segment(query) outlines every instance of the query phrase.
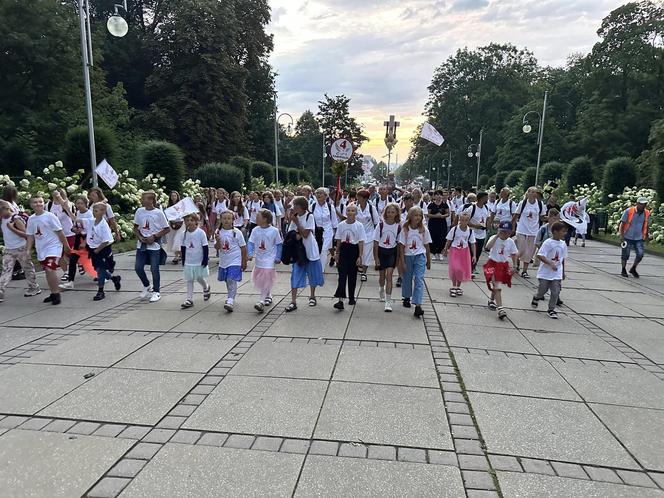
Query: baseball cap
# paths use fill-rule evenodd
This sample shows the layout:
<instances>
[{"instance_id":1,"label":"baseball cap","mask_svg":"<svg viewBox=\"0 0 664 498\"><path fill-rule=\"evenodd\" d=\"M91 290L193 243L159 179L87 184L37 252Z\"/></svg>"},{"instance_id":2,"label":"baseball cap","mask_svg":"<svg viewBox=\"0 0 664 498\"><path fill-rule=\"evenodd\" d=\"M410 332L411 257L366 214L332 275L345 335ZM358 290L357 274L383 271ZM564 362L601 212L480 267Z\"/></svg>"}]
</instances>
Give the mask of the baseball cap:
<instances>
[{"instance_id":1,"label":"baseball cap","mask_svg":"<svg viewBox=\"0 0 664 498\"><path fill-rule=\"evenodd\" d=\"M509 231L511 232L513 230L512 223L507 221L504 221L499 224L498 230L501 231Z\"/></svg>"},{"instance_id":2,"label":"baseball cap","mask_svg":"<svg viewBox=\"0 0 664 498\"><path fill-rule=\"evenodd\" d=\"M646 204L648 203L648 199L645 197L640 197L637 199L637 203L640 204Z\"/></svg>"}]
</instances>

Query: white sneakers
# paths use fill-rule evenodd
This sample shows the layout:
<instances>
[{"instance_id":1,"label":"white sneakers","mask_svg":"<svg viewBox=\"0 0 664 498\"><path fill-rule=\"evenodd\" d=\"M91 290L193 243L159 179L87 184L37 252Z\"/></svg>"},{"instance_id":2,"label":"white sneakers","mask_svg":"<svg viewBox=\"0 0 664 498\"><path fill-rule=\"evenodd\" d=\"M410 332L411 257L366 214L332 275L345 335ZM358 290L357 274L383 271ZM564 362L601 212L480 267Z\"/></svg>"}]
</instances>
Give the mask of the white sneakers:
<instances>
[{"instance_id":1,"label":"white sneakers","mask_svg":"<svg viewBox=\"0 0 664 498\"><path fill-rule=\"evenodd\" d=\"M65 282L61 283L57 286L62 290L70 290L74 289L74 282L70 281Z\"/></svg>"},{"instance_id":2,"label":"white sneakers","mask_svg":"<svg viewBox=\"0 0 664 498\"><path fill-rule=\"evenodd\" d=\"M153 292L149 300L149 302L156 302L160 300L161 298L160 293L158 292Z\"/></svg>"},{"instance_id":3,"label":"white sneakers","mask_svg":"<svg viewBox=\"0 0 664 498\"><path fill-rule=\"evenodd\" d=\"M385 300L385 291L383 287L380 287L379 290L379 298L381 302L384 302Z\"/></svg>"},{"instance_id":4,"label":"white sneakers","mask_svg":"<svg viewBox=\"0 0 664 498\"><path fill-rule=\"evenodd\" d=\"M387 299L385 300L384 311L387 312L392 312L392 301L391 299Z\"/></svg>"},{"instance_id":5,"label":"white sneakers","mask_svg":"<svg viewBox=\"0 0 664 498\"><path fill-rule=\"evenodd\" d=\"M152 287L150 286L148 286L143 288L140 294L140 298L144 300L148 298L149 295L152 291Z\"/></svg>"}]
</instances>

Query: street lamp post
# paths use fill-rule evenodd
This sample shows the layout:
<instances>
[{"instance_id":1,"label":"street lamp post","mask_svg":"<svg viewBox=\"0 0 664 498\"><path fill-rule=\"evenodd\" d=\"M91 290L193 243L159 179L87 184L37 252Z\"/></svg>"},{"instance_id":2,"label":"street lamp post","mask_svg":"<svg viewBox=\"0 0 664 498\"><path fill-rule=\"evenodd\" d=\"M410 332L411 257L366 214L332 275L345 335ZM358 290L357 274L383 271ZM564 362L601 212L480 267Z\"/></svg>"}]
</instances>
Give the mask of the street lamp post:
<instances>
[{"instance_id":1,"label":"street lamp post","mask_svg":"<svg viewBox=\"0 0 664 498\"><path fill-rule=\"evenodd\" d=\"M476 187L479 188L480 165L481 161L481 153L483 134L483 129L480 130L479 144L472 144L468 146L468 157L471 158L474 156L477 158L477 166L476 183ZM473 147L475 148L475 152L472 151Z\"/></svg>"},{"instance_id":2,"label":"street lamp post","mask_svg":"<svg viewBox=\"0 0 664 498\"><path fill-rule=\"evenodd\" d=\"M528 115L535 114L538 116L538 120L539 125L537 142L538 146L538 152L536 170L535 186L538 184L539 174L544 128L544 123L546 115L548 91L545 91L542 111L541 115L538 111L530 111L525 114L522 122L523 126L522 131L527 134L531 132L532 128L527 119Z\"/></svg>"},{"instance_id":3,"label":"street lamp post","mask_svg":"<svg viewBox=\"0 0 664 498\"><path fill-rule=\"evenodd\" d=\"M278 153L279 133L279 121L283 116L287 116L290 120L287 131L287 134L290 134L291 129L294 124L294 120L292 116L287 113L283 113L277 116L277 100L275 94L274 101L274 113L275 117L274 126L275 150L275 180L277 185L279 185L279 157Z\"/></svg>"},{"instance_id":4,"label":"street lamp post","mask_svg":"<svg viewBox=\"0 0 664 498\"><path fill-rule=\"evenodd\" d=\"M96 170L97 162L96 157L92 103L90 77L90 67L94 66L92 47L90 16L89 0L79 0L79 10L80 32L83 72L89 144L89 151L91 163L92 177L94 187L98 187L98 180ZM107 28L112 35L118 37L122 37L126 35L128 31L128 27L127 23L118 13L118 8L123 8L126 13L127 9L127 0L123 0L123 4L114 4L114 14L110 16L107 22Z\"/></svg>"},{"instance_id":5,"label":"street lamp post","mask_svg":"<svg viewBox=\"0 0 664 498\"><path fill-rule=\"evenodd\" d=\"M322 137L322 157L321 182L321 186L324 187L325 179L325 164L327 155L326 151L325 138L324 132L321 133Z\"/></svg>"}]
</instances>

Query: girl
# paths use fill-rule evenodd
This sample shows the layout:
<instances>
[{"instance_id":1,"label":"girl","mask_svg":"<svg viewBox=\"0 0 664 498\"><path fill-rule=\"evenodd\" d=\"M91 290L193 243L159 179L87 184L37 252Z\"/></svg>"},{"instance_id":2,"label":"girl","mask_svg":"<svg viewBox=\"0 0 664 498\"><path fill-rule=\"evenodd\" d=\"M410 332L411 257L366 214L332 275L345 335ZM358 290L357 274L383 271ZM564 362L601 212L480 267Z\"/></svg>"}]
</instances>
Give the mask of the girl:
<instances>
[{"instance_id":1,"label":"girl","mask_svg":"<svg viewBox=\"0 0 664 498\"><path fill-rule=\"evenodd\" d=\"M310 289L309 307L313 307L317 305L315 294L315 288L324 286L323 271L317 244L315 238L315 225L313 216L309 212L309 204L306 198L300 196L293 198L288 232L295 231L297 239L302 241L306 254L307 263L291 265L291 303L286 307L285 312L291 312L297 309L297 298L298 290L306 287L308 282Z\"/></svg>"},{"instance_id":2,"label":"girl","mask_svg":"<svg viewBox=\"0 0 664 498\"><path fill-rule=\"evenodd\" d=\"M271 212L272 214L272 225L274 226L281 232L280 226L278 223L278 219L279 209L275 201L273 194L269 191L265 191L262 196L263 208ZM257 224L260 225L260 223Z\"/></svg>"},{"instance_id":3,"label":"girl","mask_svg":"<svg viewBox=\"0 0 664 498\"><path fill-rule=\"evenodd\" d=\"M81 256L85 259L88 252L84 249L86 234L85 228L86 224L86 220L94 220L92 210L88 208L87 198L83 196L79 196L75 202L75 212L71 213L72 225L71 231L75 234L74 239L71 246L72 250L70 257L68 271L68 281L58 285L61 290L70 290L74 288L74 284L77 266L80 274L86 273L82 266L78 264Z\"/></svg>"},{"instance_id":4,"label":"girl","mask_svg":"<svg viewBox=\"0 0 664 498\"><path fill-rule=\"evenodd\" d=\"M341 310L345 309L343 299L348 297L348 302L351 306L356 304L355 295L355 291L357 279L358 267L362 265L362 258L364 242L366 236L363 224L356 220L357 208L355 205L349 205L346 211L347 219L339 224L335 235L336 245L336 252L338 260L338 275L339 273L338 285L334 297L338 297L338 302L334 304L334 308ZM348 296L346 296L346 282L348 282Z\"/></svg>"},{"instance_id":5,"label":"girl","mask_svg":"<svg viewBox=\"0 0 664 498\"><path fill-rule=\"evenodd\" d=\"M242 273L247 267L247 255L246 244L242 232L236 227L234 227L234 213L230 211L223 211L220 216L220 228L215 234L216 239L215 244L215 248L218 252L219 261L218 280L226 283L228 293L228 297L223 308L228 312L233 312L234 306L234 302L237 292L238 282L242 281Z\"/></svg>"},{"instance_id":6,"label":"girl","mask_svg":"<svg viewBox=\"0 0 664 498\"><path fill-rule=\"evenodd\" d=\"M376 268L379 272L379 294L380 300L385 302L384 308L385 312L392 312L392 300L391 296L393 287L393 273L398 261L398 241L402 228L400 221L400 209L398 205L394 203L390 203L383 209L383 219L374 231L374 242L373 246L374 258L376 262Z\"/></svg>"},{"instance_id":7,"label":"girl","mask_svg":"<svg viewBox=\"0 0 664 498\"><path fill-rule=\"evenodd\" d=\"M168 207L170 207L180 202L181 198L180 193L174 190L169 193Z\"/></svg>"},{"instance_id":8,"label":"girl","mask_svg":"<svg viewBox=\"0 0 664 498\"><path fill-rule=\"evenodd\" d=\"M443 191L437 190L434 194L434 201L428 205L428 226L432 239L431 250L434 260L441 260L441 255L445 242L445 237L447 233L447 219L449 215L449 207L444 201Z\"/></svg>"},{"instance_id":9,"label":"girl","mask_svg":"<svg viewBox=\"0 0 664 498\"><path fill-rule=\"evenodd\" d=\"M339 223L334 206L329 198L325 189L320 188L315 191L315 201L312 206L311 211L313 215L316 227L315 235L320 254L323 255L329 251L330 256L330 266L334 266L334 248L333 244L334 232Z\"/></svg>"},{"instance_id":10,"label":"girl","mask_svg":"<svg viewBox=\"0 0 664 498\"><path fill-rule=\"evenodd\" d=\"M92 187L88 192L89 205L91 208L95 202L104 202L106 205L106 212L104 217L112 230L114 234L114 239L117 241L121 240L122 236L119 226L116 220L112 209L102 191L99 187Z\"/></svg>"},{"instance_id":11,"label":"girl","mask_svg":"<svg viewBox=\"0 0 664 498\"><path fill-rule=\"evenodd\" d=\"M424 216L422 210L418 207L412 207L408 212L406 220L403 225L399 240L399 257L402 275L402 290L403 306L407 308L411 307L411 299L415 307L414 316L418 318L424 314L422 307L424 290L424 280L425 268L430 269L431 258L430 251L431 236L424 223Z\"/></svg>"},{"instance_id":12,"label":"girl","mask_svg":"<svg viewBox=\"0 0 664 498\"><path fill-rule=\"evenodd\" d=\"M252 281L256 289L260 291L261 298L253 307L260 313L264 312L264 307L272 304L272 298L271 291L276 281L277 273L274 265L280 263L282 250L282 240L278 229L273 226L273 213L267 209L262 209L257 212L256 220L257 224L251 232L248 243L249 261L255 254L256 260L252 274Z\"/></svg>"},{"instance_id":13,"label":"girl","mask_svg":"<svg viewBox=\"0 0 664 498\"><path fill-rule=\"evenodd\" d=\"M221 213L228 209L228 203L229 205L228 196L226 190L222 188L212 189L212 191L214 198L211 202L209 221L212 236L214 232L218 227L218 221Z\"/></svg>"},{"instance_id":14,"label":"girl","mask_svg":"<svg viewBox=\"0 0 664 498\"><path fill-rule=\"evenodd\" d=\"M368 202L369 196L369 190L363 189L357 192L357 212L356 219L362 223L364 227L366 236L362 257L362 272L360 276L362 282L367 281L366 271L369 266L374 264L373 259L373 250L374 230L380 219L376 208L372 203Z\"/></svg>"},{"instance_id":15,"label":"girl","mask_svg":"<svg viewBox=\"0 0 664 498\"><path fill-rule=\"evenodd\" d=\"M476 240L472 229L467 226L470 219L470 213L463 211L459 217L459 224L450 230L446 237L447 241L444 252L444 257L449 255L448 270L448 274L453 286L449 292L451 297L463 296L463 292L460 287L462 282L471 280L471 270L472 264L475 260L475 244Z\"/></svg>"},{"instance_id":16,"label":"girl","mask_svg":"<svg viewBox=\"0 0 664 498\"><path fill-rule=\"evenodd\" d=\"M263 204L259 197L259 192L254 191L249 194L249 199L247 205L248 206L249 220L248 237L252 230L257 226L256 217L259 210L263 208Z\"/></svg>"},{"instance_id":17,"label":"girl","mask_svg":"<svg viewBox=\"0 0 664 498\"><path fill-rule=\"evenodd\" d=\"M193 299L194 281L196 281L203 287L203 295L204 301L209 301L211 294L210 285L206 279L209 275L208 263L209 257L209 250L207 234L199 226L200 215L193 213L184 217L184 221L186 229L182 239L182 243L180 251L184 268L184 277L187 284L187 299L182 303L181 308L186 309L194 306Z\"/></svg>"},{"instance_id":18,"label":"girl","mask_svg":"<svg viewBox=\"0 0 664 498\"><path fill-rule=\"evenodd\" d=\"M489 258L483 267L486 282L488 287L491 292L491 297L488 303L489 310L497 310L497 317L502 320L507 316L502 303L502 286L506 285L511 288L512 268L516 266L518 250L515 243L510 237L513 228L511 222L500 222L498 229L498 234L491 237L486 247L490 252ZM512 260L512 266L508 263Z\"/></svg>"},{"instance_id":19,"label":"girl","mask_svg":"<svg viewBox=\"0 0 664 498\"><path fill-rule=\"evenodd\" d=\"M121 287L121 277L112 275L114 264L112 258L112 245L114 241L110 227L105 219L106 209L106 204L102 202L96 202L92 208L94 219L84 219L86 237L85 242L87 246L89 256L97 273L98 292L92 299L96 302L105 298L104 285L107 278L111 279L117 292Z\"/></svg>"},{"instance_id":20,"label":"girl","mask_svg":"<svg viewBox=\"0 0 664 498\"><path fill-rule=\"evenodd\" d=\"M273 193L274 202L277 212L277 216L274 225L279 229L281 233L284 233L284 221L286 213L282 192L279 190L274 190Z\"/></svg>"},{"instance_id":21,"label":"girl","mask_svg":"<svg viewBox=\"0 0 664 498\"><path fill-rule=\"evenodd\" d=\"M233 226L239 229L244 236L249 218L249 214L247 209L244 205L241 194L236 191L232 192L228 210L229 209L233 215Z\"/></svg>"}]
</instances>

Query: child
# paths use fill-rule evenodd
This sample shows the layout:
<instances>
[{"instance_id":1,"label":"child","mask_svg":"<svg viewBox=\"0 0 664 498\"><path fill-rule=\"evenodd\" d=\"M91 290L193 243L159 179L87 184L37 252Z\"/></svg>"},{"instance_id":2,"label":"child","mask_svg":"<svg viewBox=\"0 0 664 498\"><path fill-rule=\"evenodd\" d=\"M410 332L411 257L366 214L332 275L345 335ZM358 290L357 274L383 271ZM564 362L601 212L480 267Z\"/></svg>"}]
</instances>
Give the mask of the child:
<instances>
[{"instance_id":1,"label":"child","mask_svg":"<svg viewBox=\"0 0 664 498\"><path fill-rule=\"evenodd\" d=\"M367 276L366 271L369 266L375 266L373 250L374 230L381 219L376 208L373 203L369 202L369 190L363 189L357 192L357 212L356 219L362 223L364 227L366 236L362 257L363 261L362 270L360 276L361 281L367 281Z\"/></svg>"},{"instance_id":2,"label":"child","mask_svg":"<svg viewBox=\"0 0 664 498\"><path fill-rule=\"evenodd\" d=\"M0 209L1 227L5 248L4 246L2 274L0 277L0 302L4 301L4 290L12 279L15 265L18 262L24 273L28 283L28 289L25 290L24 295L26 297L34 296L40 294L41 290L36 281L35 269L30 256L26 249L27 244L26 239L25 225L20 215L14 212L10 203L0 199Z\"/></svg>"},{"instance_id":3,"label":"child","mask_svg":"<svg viewBox=\"0 0 664 498\"><path fill-rule=\"evenodd\" d=\"M488 302L489 309L493 310L497 310L497 315L501 320L505 318L507 314L503 307L501 290L503 284L511 287L512 268L516 266L518 250L514 241L510 238L513 228L511 222L500 222L498 229L498 234L491 236L485 248L490 251L489 258L483 267L484 273L488 288L491 292L491 298ZM512 266L508 263L512 259Z\"/></svg>"},{"instance_id":4,"label":"child","mask_svg":"<svg viewBox=\"0 0 664 498\"><path fill-rule=\"evenodd\" d=\"M460 286L462 282L471 280L471 271L472 263L475 259L475 237L472 229L467 226L470 219L470 213L463 211L459 217L459 223L449 231L446 237L447 242L444 251L444 257L449 255L448 270L448 275L453 284L449 292L451 297L463 296L463 292Z\"/></svg>"},{"instance_id":5,"label":"child","mask_svg":"<svg viewBox=\"0 0 664 498\"><path fill-rule=\"evenodd\" d=\"M276 281L277 275L275 264L280 264L282 249L282 239L279 230L272 225L274 219L273 212L267 209L260 209L256 216L256 225L251 232L248 243L248 252L250 261L255 254L256 260L252 274L252 281L256 289L260 291L261 297L254 307L259 313L263 313L264 307L272 304L271 291Z\"/></svg>"},{"instance_id":6,"label":"child","mask_svg":"<svg viewBox=\"0 0 664 498\"><path fill-rule=\"evenodd\" d=\"M184 217L184 221L186 229L182 238L182 244L180 249L184 270L184 277L187 284L187 299L180 305L183 310L194 306L193 299L194 281L198 282L203 287L203 297L204 301L208 301L211 296L211 291L209 283L206 279L209 275L208 263L209 257L209 248L207 234L198 226L200 218L198 214L194 213Z\"/></svg>"},{"instance_id":7,"label":"child","mask_svg":"<svg viewBox=\"0 0 664 498\"><path fill-rule=\"evenodd\" d=\"M226 283L228 293L228 297L224 304L224 308L228 313L233 312L234 308L234 302L237 292L238 282L242 281L242 273L247 267L247 256L246 243L240 229L234 226L235 217L233 212L228 210L221 213L220 218L220 227L216 234L215 248L218 252L219 261L218 280Z\"/></svg>"},{"instance_id":8,"label":"child","mask_svg":"<svg viewBox=\"0 0 664 498\"><path fill-rule=\"evenodd\" d=\"M376 262L376 268L379 272L379 296L380 300L385 302L384 309L385 312L392 312L392 304L393 276L394 270L398 262L398 240L402 230L402 226L400 222L400 209L397 204L391 203L386 206L383 211L383 219L374 231L374 259Z\"/></svg>"},{"instance_id":9,"label":"child","mask_svg":"<svg viewBox=\"0 0 664 498\"><path fill-rule=\"evenodd\" d=\"M339 277L338 284L334 297L338 298L338 302L334 304L334 308L341 310L345 309L343 299L348 297L348 304L352 306L356 304L355 296L355 292L357 280L358 267L362 265L362 258L364 242L366 236L363 224L356 220L357 212L357 207L354 205L349 205L346 210L346 220L339 223L335 234L336 246L337 263ZM348 296L346 296L346 282L348 282Z\"/></svg>"},{"instance_id":10,"label":"child","mask_svg":"<svg viewBox=\"0 0 664 498\"><path fill-rule=\"evenodd\" d=\"M544 242L536 255L541 262L537 275L539 282L538 292L532 298L531 305L536 309L538 305L538 301L543 299L547 291L550 291L550 296L548 310L548 316L553 319L558 318L555 308L558 302L561 288L561 283L565 278L565 260L567 256L567 247L564 240L567 230L567 225L562 222L555 222L551 228L552 236Z\"/></svg>"},{"instance_id":11,"label":"child","mask_svg":"<svg viewBox=\"0 0 664 498\"><path fill-rule=\"evenodd\" d=\"M32 246L36 246L37 257L45 273L51 293L43 302L54 305L61 304L61 298L57 273L59 263L62 253L69 254L70 249L61 224L57 217L52 213L45 211L44 199L40 195L35 195L29 201L34 213L29 217L27 225L27 254L31 254Z\"/></svg>"},{"instance_id":12,"label":"child","mask_svg":"<svg viewBox=\"0 0 664 498\"><path fill-rule=\"evenodd\" d=\"M134 217L134 234L137 239L137 249L135 263L135 271L143 286L140 296L141 299L146 299L151 292L150 302L156 302L160 300L160 270L159 265L161 257L161 238L171 231L168 222L162 210L156 208L156 194L152 191L146 191L141 196L142 207L137 210ZM144 269L145 264L149 264L153 280L152 287Z\"/></svg>"},{"instance_id":13,"label":"child","mask_svg":"<svg viewBox=\"0 0 664 498\"><path fill-rule=\"evenodd\" d=\"M415 307L414 316L418 318L424 314L422 307L424 290L424 281L425 267L430 270L431 259L430 250L431 236L424 223L423 211L418 207L412 207L409 211L399 239L399 260L403 277L402 290L403 306L407 308L411 307L411 299Z\"/></svg>"},{"instance_id":14,"label":"child","mask_svg":"<svg viewBox=\"0 0 664 498\"><path fill-rule=\"evenodd\" d=\"M104 217L106 213L106 204L102 202L98 202L93 205L93 220L87 219L84 220L86 237L85 242L87 246L89 256L97 273L98 292L92 300L97 301L105 299L104 286L106 279L110 277L117 292L121 287L121 276L112 276L112 269L114 265L112 261L112 246L114 238L109 225Z\"/></svg>"},{"instance_id":15,"label":"child","mask_svg":"<svg viewBox=\"0 0 664 498\"><path fill-rule=\"evenodd\" d=\"M248 209L249 219L249 226L247 236L249 236L252 230L257 226L256 217L259 210L263 208L263 204L259 197L259 193L254 191L249 194L249 201L247 205Z\"/></svg>"},{"instance_id":16,"label":"child","mask_svg":"<svg viewBox=\"0 0 664 498\"><path fill-rule=\"evenodd\" d=\"M71 229L74 234L73 244L70 246L73 250L70 256L68 271L68 281L60 284L59 287L62 290L70 290L74 288L74 284L77 266L81 257L79 254L87 254L79 252L82 248L84 250L86 234L85 232L86 220L94 220L92 210L88 208L87 198L84 196L79 196L75 202L76 213L71 213L73 224ZM86 273L80 266L78 271L82 274ZM104 207L106 210L106 203Z\"/></svg>"},{"instance_id":17,"label":"child","mask_svg":"<svg viewBox=\"0 0 664 498\"><path fill-rule=\"evenodd\" d=\"M324 286L324 276L317 243L315 237L315 225L314 218L309 211L309 203L305 197L300 196L293 198L288 231L297 231L297 239L302 241L305 249L307 261L303 264L292 264L291 277L291 303L286 307L285 312L291 312L297 309L296 301L298 290L306 287L308 282L310 289L309 307L313 307L317 305L315 294L315 288Z\"/></svg>"},{"instance_id":18,"label":"child","mask_svg":"<svg viewBox=\"0 0 664 498\"><path fill-rule=\"evenodd\" d=\"M228 209L232 212L234 217L233 226L240 229L244 236L249 218L249 213L242 200L242 196L239 192L235 191L231 193L231 197Z\"/></svg>"}]
</instances>

